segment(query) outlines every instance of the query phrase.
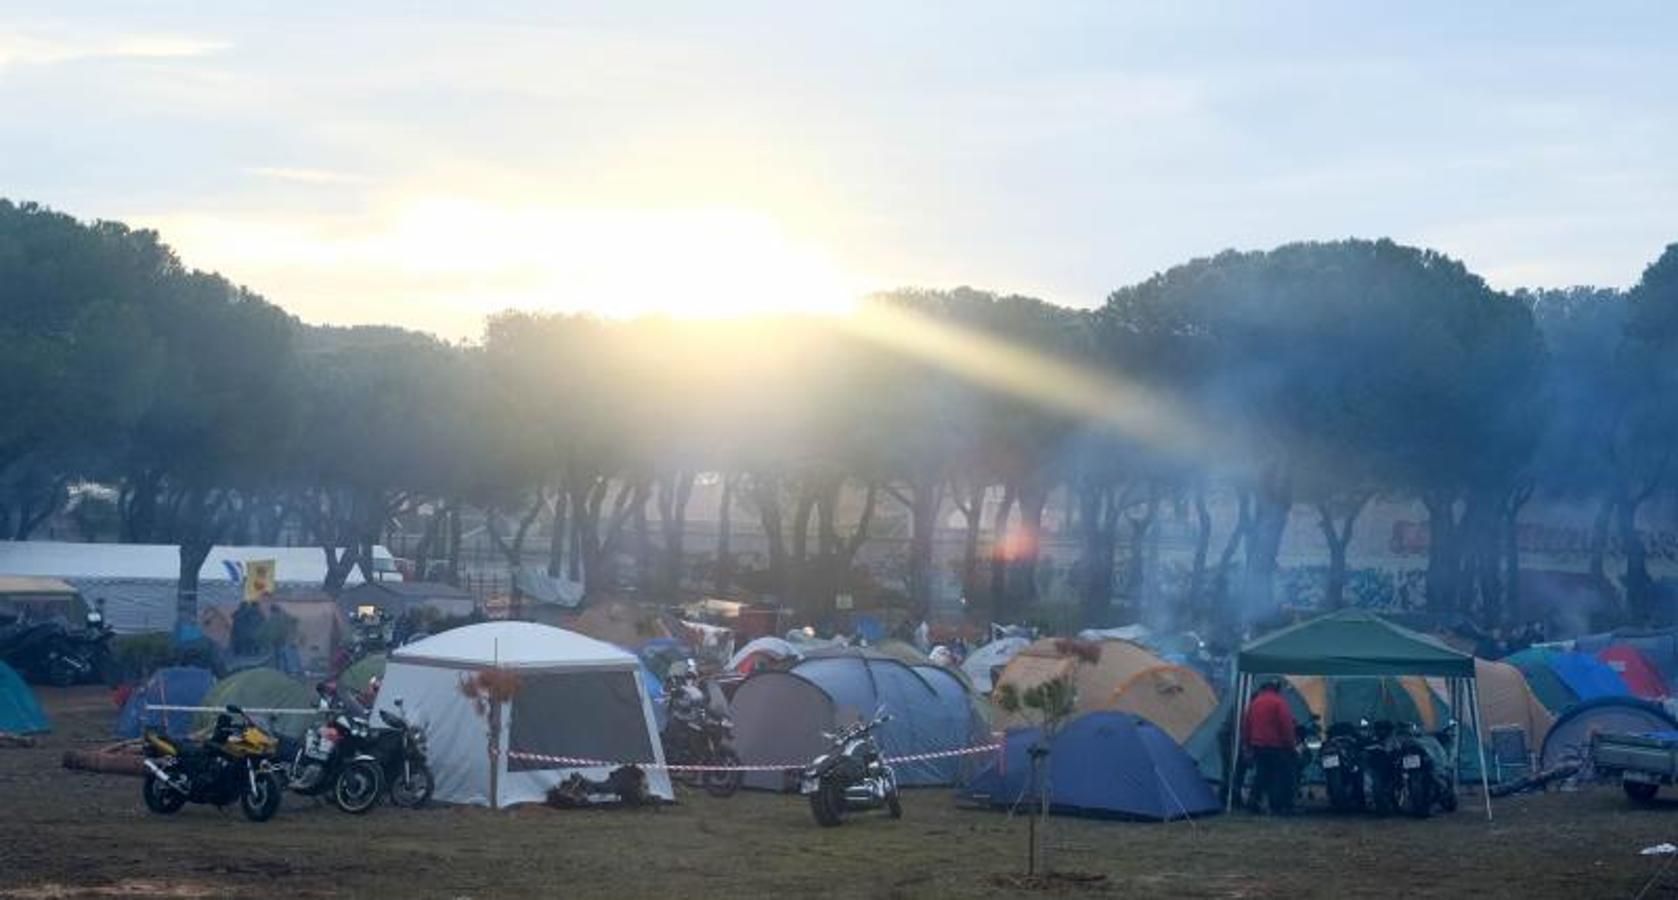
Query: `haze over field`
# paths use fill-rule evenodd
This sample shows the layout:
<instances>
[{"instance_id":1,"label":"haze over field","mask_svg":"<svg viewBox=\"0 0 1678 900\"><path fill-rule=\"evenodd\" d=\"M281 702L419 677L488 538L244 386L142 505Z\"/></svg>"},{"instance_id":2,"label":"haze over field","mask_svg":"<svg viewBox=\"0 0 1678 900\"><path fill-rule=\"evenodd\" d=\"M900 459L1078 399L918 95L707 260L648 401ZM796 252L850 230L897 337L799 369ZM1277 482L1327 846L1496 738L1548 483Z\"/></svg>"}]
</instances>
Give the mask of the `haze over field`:
<instances>
[{"instance_id":1,"label":"haze over field","mask_svg":"<svg viewBox=\"0 0 1678 900\"><path fill-rule=\"evenodd\" d=\"M480 336L485 315L505 308L697 315L846 308L860 294L895 286L976 284L1086 307L1158 270L1226 247L1265 248L1296 239L1382 236L1451 253L1497 286L1630 285L1671 236L1678 200L1677 9L1667 4L1412 4L1383 9L1324 2L1271 5L1068 3L1044 10L1011 4L851 4L832 12L765 2L699 10L684 4L503 4L493 11L401 2L326 8L187 4L98 4L0 13L0 178L8 197L40 199L77 215L158 228L189 265L221 271L311 322L404 324L452 338Z\"/></svg>"}]
</instances>

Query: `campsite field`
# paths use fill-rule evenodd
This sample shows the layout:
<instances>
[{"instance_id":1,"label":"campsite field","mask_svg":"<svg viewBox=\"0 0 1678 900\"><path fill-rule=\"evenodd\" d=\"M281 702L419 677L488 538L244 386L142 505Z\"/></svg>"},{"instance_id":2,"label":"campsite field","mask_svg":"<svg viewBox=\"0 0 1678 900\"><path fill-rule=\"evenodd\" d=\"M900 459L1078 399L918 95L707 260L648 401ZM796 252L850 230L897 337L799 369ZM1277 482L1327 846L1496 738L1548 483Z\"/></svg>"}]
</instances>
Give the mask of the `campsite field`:
<instances>
[{"instance_id":1,"label":"campsite field","mask_svg":"<svg viewBox=\"0 0 1678 900\"><path fill-rule=\"evenodd\" d=\"M1022 869L1025 823L1001 814L956 808L947 791L914 792L901 822L866 816L831 832L817 829L798 798L745 793L726 801L693 796L661 810L568 812L534 807L499 813L481 809L439 808L410 813L384 808L354 818L293 795L274 821L261 825L199 806L164 820L143 810L134 778L69 772L58 767L63 749L96 745L108 728L113 710L102 691L41 691L58 730L31 749L0 749L0 897L283 894L292 896L387 895L454 897L804 896L913 897L1006 896L1016 891L994 879ZM1678 896L1678 865L1661 872L1669 857L1640 857L1637 850L1678 835L1678 804L1634 809L1616 789L1498 800L1496 823L1488 825L1475 807L1430 821L1342 819L1319 814L1278 821L1241 815L1165 825L1055 819L1051 827L1055 867L1107 876L1093 887L1062 888L1068 894L1198 897L1394 896L1631 897L1655 877L1649 896Z\"/></svg>"}]
</instances>

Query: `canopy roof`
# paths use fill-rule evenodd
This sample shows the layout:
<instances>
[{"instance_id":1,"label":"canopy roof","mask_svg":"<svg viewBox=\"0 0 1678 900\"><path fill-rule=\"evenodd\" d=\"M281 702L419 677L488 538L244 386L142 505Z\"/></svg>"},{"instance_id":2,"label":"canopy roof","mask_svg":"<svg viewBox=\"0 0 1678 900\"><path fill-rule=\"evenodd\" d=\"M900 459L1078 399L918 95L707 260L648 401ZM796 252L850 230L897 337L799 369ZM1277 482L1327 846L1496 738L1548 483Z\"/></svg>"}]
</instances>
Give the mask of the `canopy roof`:
<instances>
[{"instance_id":1,"label":"canopy roof","mask_svg":"<svg viewBox=\"0 0 1678 900\"><path fill-rule=\"evenodd\" d=\"M641 665L634 654L609 644L574 632L528 622L503 621L482 623L453 629L399 648L392 653L391 661L475 668L482 667L545 669L554 668L613 668L636 669Z\"/></svg>"},{"instance_id":2,"label":"canopy roof","mask_svg":"<svg viewBox=\"0 0 1678 900\"><path fill-rule=\"evenodd\" d=\"M1301 623L1249 643L1238 653L1238 670L1246 673L1333 676L1416 675L1473 678L1476 672L1472 656L1457 651L1431 637L1404 628L1363 610L1344 610Z\"/></svg>"}]
</instances>

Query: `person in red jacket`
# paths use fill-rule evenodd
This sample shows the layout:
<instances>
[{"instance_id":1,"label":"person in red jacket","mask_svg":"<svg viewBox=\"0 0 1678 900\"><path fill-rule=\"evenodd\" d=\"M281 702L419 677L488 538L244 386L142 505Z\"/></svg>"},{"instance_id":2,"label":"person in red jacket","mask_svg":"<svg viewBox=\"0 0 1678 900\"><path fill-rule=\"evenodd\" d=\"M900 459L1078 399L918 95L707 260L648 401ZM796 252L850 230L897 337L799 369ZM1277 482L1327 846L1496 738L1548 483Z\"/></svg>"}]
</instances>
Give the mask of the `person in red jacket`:
<instances>
[{"instance_id":1,"label":"person in red jacket","mask_svg":"<svg viewBox=\"0 0 1678 900\"><path fill-rule=\"evenodd\" d=\"M1250 811L1258 812L1260 796L1267 798L1270 811L1274 814L1286 814L1292 811L1295 782L1294 772L1296 735L1294 719L1277 681L1269 681L1260 687L1251 700L1242 724L1243 753L1252 760L1255 772L1254 783L1247 805Z\"/></svg>"}]
</instances>

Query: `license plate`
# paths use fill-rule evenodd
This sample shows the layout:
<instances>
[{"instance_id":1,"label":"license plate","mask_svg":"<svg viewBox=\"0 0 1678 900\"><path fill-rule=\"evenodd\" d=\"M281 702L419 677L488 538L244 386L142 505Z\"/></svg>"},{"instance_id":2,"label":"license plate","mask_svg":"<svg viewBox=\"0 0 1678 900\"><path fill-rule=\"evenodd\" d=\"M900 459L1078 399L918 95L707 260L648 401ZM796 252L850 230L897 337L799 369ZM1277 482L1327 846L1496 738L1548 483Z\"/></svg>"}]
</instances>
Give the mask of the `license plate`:
<instances>
[{"instance_id":1,"label":"license plate","mask_svg":"<svg viewBox=\"0 0 1678 900\"><path fill-rule=\"evenodd\" d=\"M1422 761L1420 755L1405 755L1402 760L1402 765L1405 770L1417 769L1421 767Z\"/></svg>"},{"instance_id":2,"label":"license plate","mask_svg":"<svg viewBox=\"0 0 1678 900\"><path fill-rule=\"evenodd\" d=\"M1324 770L1337 769L1340 765L1340 760L1338 756L1330 755L1322 758L1321 765Z\"/></svg>"},{"instance_id":3,"label":"license plate","mask_svg":"<svg viewBox=\"0 0 1678 900\"><path fill-rule=\"evenodd\" d=\"M801 794L813 794L818 790L819 782L817 779L803 779L801 783Z\"/></svg>"}]
</instances>

